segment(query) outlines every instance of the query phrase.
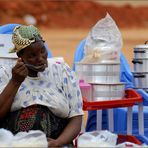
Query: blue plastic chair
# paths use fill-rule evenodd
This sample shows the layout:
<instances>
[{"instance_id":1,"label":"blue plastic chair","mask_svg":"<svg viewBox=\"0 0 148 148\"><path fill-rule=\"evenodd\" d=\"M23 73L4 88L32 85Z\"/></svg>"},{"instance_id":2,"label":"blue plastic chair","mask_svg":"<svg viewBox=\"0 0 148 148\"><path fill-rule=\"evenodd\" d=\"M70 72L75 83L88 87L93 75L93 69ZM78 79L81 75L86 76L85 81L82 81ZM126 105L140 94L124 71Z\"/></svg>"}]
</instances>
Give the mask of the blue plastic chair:
<instances>
[{"instance_id":1,"label":"blue plastic chair","mask_svg":"<svg viewBox=\"0 0 148 148\"><path fill-rule=\"evenodd\" d=\"M122 53L121 52L120 59L120 64L121 62L120 69L120 81L126 83L126 89L129 88L134 88L133 83L133 76L131 72L130 67L126 59ZM118 108L114 109L114 120L117 122L114 122L114 131L118 133L123 133L126 131L127 125L127 109L125 108ZM88 118L86 126L86 131L91 131L96 130L96 111L89 111L88 114ZM74 62L78 62L82 59L84 55L84 51L85 39L81 41L76 50L74 58ZM136 104L133 108L133 120L135 120L135 122L133 122L133 128L137 129L138 127L134 125L138 125L138 110ZM105 109L103 112L102 127L103 129L107 129L108 125L107 111ZM139 93L143 96L144 100L144 105L147 105L148 103L148 98L147 94L143 91L142 90L138 90L138 94ZM148 117L148 107L144 107L144 115ZM73 64L73 70L75 70L75 64ZM136 134L138 133L138 129L135 133Z\"/></svg>"},{"instance_id":2,"label":"blue plastic chair","mask_svg":"<svg viewBox=\"0 0 148 148\"><path fill-rule=\"evenodd\" d=\"M3 34L12 34L13 33L13 29L17 26L20 26L20 24L5 24L7 25L0 26L0 33Z\"/></svg>"},{"instance_id":3,"label":"blue plastic chair","mask_svg":"<svg viewBox=\"0 0 148 148\"><path fill-rule=\"evenodd\" d=\"M20 24L5 24L7 25L0 26L0 34L12 34L13 33L13 29L17 26L20 26ZM48 58L52 57L52 55L49 48L48 47L48 46L45 41L45 45L48 50Z\"/></svg>"}]
</instances>

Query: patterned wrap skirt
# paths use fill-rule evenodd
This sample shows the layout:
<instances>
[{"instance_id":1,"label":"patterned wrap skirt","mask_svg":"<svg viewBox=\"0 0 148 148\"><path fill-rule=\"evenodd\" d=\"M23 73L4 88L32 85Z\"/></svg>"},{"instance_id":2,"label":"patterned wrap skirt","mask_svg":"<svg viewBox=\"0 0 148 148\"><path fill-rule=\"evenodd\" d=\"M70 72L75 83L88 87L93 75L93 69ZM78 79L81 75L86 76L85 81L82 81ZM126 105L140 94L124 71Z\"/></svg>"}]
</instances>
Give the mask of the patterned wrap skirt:
<instances>
[{"instance_id":1,"label":"patterned wrap skirt","mask_svg":"<svg viewBox=\"0 0 148 148\"><path fill-rule=\"evenodd\" d=\"M14 134L15 134L22 131L36 130L40 130L44 132L48 138L49 137L55 139L60 135L66 126L68 122L68 119L64 119L56 116L46 107L41 105L33 105L26 108L23 108L19 110L12 112L9 113L3 121L0 122L4 124L1 125L1 128L4 128L10 131Z\"/></svg>"}]
</instances>

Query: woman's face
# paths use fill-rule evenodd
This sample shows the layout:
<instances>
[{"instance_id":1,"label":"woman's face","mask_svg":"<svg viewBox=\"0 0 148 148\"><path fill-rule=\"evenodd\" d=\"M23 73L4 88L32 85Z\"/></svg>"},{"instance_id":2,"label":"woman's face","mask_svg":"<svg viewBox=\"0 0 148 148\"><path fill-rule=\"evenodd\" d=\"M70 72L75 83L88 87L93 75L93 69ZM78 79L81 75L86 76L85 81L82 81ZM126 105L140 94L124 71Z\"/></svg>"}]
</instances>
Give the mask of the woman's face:
<instances>
[{"instance_id":1,"label":"woman's face","mask_svg":"<svg viewBox=\"0 0 148 148\"><path fill-rule=\"evenodd\" d=\"M45 48L44 43L43 41L39 41L34 43L33 43L29 46L25 48L22 55L21 56L22 59L24 63L29 64L30 64L36 67L38 66L41 68L39 68L35 71L40 72L44 71L47 66L47 57L48 55L46 47Z\"/></svg>"}]
</instances>

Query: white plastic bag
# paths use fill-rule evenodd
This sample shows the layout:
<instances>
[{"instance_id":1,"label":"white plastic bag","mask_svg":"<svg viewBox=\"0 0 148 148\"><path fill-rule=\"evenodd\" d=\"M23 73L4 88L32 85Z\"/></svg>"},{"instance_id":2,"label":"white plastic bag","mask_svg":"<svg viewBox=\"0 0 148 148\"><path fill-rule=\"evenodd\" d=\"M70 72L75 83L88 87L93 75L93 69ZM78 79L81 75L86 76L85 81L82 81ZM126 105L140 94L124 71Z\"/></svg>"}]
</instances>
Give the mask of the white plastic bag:
<instances>
[{"instance_id":1,"label":"white plastic bag","mask_svg":"<svg viewBox=\"0 0 148 148\"><path fill-rule=\"evenodd\" d=\"M48 147L47 139L45 134L42 132L38 130L34 130L36 131L22 132L20 132L14 136L13 142L12 143L12 147L44 147L44 148Z\"/></svg>"},{"instance_id":2,"label":"white plastic bag","mask_svg":"<svg viewBox=\"0 0 148 148\"><path fill-rule=\"evenodd\" d=\"M42 147L47 148L48 146L48 144L46 136L42 131L36 130L32 130L28 132L20 132L15 135L14 135L9 131L4 129L0 129L0 147L9 147L13 148L18 147Z\"/></svg>"},{"instance_id":3,"label":"white plastic bag","mask_svg":"<svg viewBox=\"0 0 148 148\"><path fill-rule=\"evenodd\" d=\"M9 131L2 128L0 130L0 147L10 147L11 145L12 140L13 142L13 134Z\"/></svg>"},{"instance_id":4,"label":"white plastic bag","mask_svg":"<svg viewBox=\"0 0 148 148\"><path fill-rule=\"evenodd\" d=\"M106 130L102 131L99 131L87 132L81 135L78 139L78 144L77 142L78 147L114 147L116 144L118 135L117 137L117 135L110 132Z\"/></svg>"},{"instance_id":5,"label":"white plastic bag","mask_svg":"<svg viewBox=\"0 0 148 148\"><path fill-rule=\"evenodd\" d=\"M80 61L83 63L100 63L113 61L115 62L119 62L120 60L120 53L122 46L122 39L121 34L115 22L108 13L106 16L106 17L98 21L96 25L92 28L88 35L86 39L86 42L84 48L84 58Z\"/></svg>"}]
</instances>

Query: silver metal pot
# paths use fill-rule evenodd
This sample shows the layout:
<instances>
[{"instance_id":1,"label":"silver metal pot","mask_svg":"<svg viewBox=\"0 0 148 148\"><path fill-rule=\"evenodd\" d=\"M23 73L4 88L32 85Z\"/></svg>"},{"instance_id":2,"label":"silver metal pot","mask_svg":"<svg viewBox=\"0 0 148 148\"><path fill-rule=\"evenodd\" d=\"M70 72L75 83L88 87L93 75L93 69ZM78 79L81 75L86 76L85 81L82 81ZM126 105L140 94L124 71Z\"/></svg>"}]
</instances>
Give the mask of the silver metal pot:
<instances>
[{"instance_id":1,"label":"silver metal pot","mask_svg":"<svg viewBox=\"0 0 148 148\"><path fill-rule=\"evenodd\" d=\"M116 83L120 82L120 63L107 63L91 64L75 63L75 69L77 70L75 70L78 77L78 78L83 80L88 83Z\"/></svg>"},{"instance_id":2,"label":"silver metal pot","mask_svg":"<svg viewBox=\"0 0 148 148\"><path fill-rule=\"evenodd\" d=\"M148 46L147 42L148 42L147 40L144 44L135 46L134 49L134 58L148 58Z\"/></svg>"},{"instance_id":3,"label":"silver metal pot","mask_svg":"<svg viewBox=\"0 0 148 148\"><path fill-rule=\"evenodd\" d=\"M136 72L133 73L134 79L134 84L135 88L143 88L141 89L145 88L148 88L148 72L143 73L145 72L139 73L134 73Z\"/></svg>"},{"instance_id":4,"label":"silver metal pot","mask_svg":"<svg viewBox=\"0 0 148 148\"><path fill-rule=\"evenodd\" d=\"M134 72L140 73L141 72L148 72L148 58L142 58L144 59L140 58L142 59L138 58L140 59L133 59L132 63L134 64Z\"/></svg>"},{"instance_id":5,"label":"silver metal pot","mask_svg":"<svg viewBox=\"0 0 148 148\"><path fill-rule=\"evenodd\" d=\"M109 100L122 99L124 97L125 93L125 84L121 82L119 82L115 84L92 84L92 101L102 101Z\"/></svg>"}]
</instances>

